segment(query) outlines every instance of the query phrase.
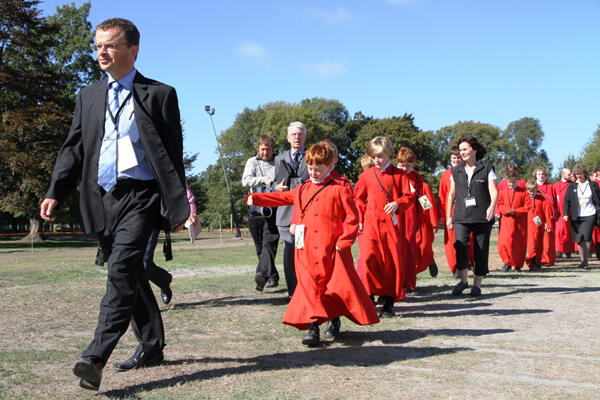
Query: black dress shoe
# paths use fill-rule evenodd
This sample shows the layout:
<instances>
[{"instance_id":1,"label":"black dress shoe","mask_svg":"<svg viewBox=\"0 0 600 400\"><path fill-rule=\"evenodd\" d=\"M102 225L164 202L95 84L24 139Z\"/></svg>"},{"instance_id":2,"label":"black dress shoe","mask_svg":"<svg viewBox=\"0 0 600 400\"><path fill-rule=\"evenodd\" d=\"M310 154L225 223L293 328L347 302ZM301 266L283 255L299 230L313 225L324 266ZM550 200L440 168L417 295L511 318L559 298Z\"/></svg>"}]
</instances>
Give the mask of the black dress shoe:
<instances>
[{"instance_id":1,"label":"black dress shoe","mask_svg":"<svg viewBox=\"0 0 600 400\"><path fill-rule=\"evenodd\" d=\"M256 290L259 291L263 291L265 286L267 282L267 278L260 273L256 273L255 276Z\"/></svg>"},{"instance_id":2,"label":"black dress shoe","mask_svg":"<svg viewBox=\"0 0 600 400\"><path fill-rule=\"evenodd\" d=\"M481 296L481 289L479 287L475 286L473 286L470 291L469 295L473 297L477 297Z\"/></svg>"},{"instance_id":3,"label":"black dress shoe","mask_svg":"<svg viewBox=\"0 0 600 400\"><path fill-rule=\"evenodd\" d=\"M170 287L170 285L172 281L172 277L171 275L169 282L165 288L161 288L161 298L164 304L166 305L170 303L172 296L172 291Z\"/></svg>"},{"instance_id":4,"label":"black dress shoe","mask_svg":"<svg viewBox=\"0 0 600 400\"><path fill-rule=\"evenodd\" d=\"M325 337L330 338L334 338L338 336L340 332L341 324L340 318L336 317L328 322L325 333Z\"/></svg>"},{"instance_id":5,"label":"black dress shoe","mask_svg":"<svg viewBox=\"0 0 600 400\"><path fill-rule=\"evenodd\" d=\"M438 274L438 267L434 260L434 262L433 263L429 265L428 269L431 277L436 277Z\"/></svg>"},{"instance_id":6,"label":"black dress shoe","mask_svg":"<svg viewBox=\"0 0 600 400\"><path fill-rule=\"evenodd\" d=\"M310 347L314 347L319 345L320 341L319 332L319 328L317 323L311 323L308 330L307 334L303 337L302 342L302 344Z\"/></svg>"},{"instance_id":7,"label":"black dress shoe","mask_svg":"<svg viewBox=\"0 0 600 400\"><path fill-rule=\"evenodd\" d=\"M505 272L509 272L511 270L511 266L507 264L504 264L503 268L502 266L502 271Z\"/></svg>"},{"instance_id":8,"label":"black dress shoe","mask_svg":"<svg viewBox=\"0 0 600 400\"><path fill-rule=\"evenodd\" d=\"M278 279L270 278L266 283L264 287L267 288L273 288L278 286Z\"/></svg>"},{"instance_id":9,"label":"black dress shoe","mask_svg":"<svg viewBox=\"0 0 600 400\"><path fill-rule=\"evenodd\" d=\"M464 290L468 288L469 286L467 282L464 282L460 281L454 288L452 292L452 295L455 296L460 296Z\"/></svg>"},{"instance_id":10,"label":"black dress shoe","mask_svg":"<svg viewBox=\"0 0 600 400\"><path fill-rule=\"evenodd\" d=\"M379 315L380 318L390 318L395 316L396 315L394 309L394 302L392 297L390 296L383 296L382 295L384 302L381 313Z\"/></svg>"},{"instance_id":11,"label":"black dress shoe","mask_svg":"<svg viewBox=\"0 0 600 400\"><path fill-rule=\"evenodd\" d=\"M133 356L129 359L121 363L117 363L114 365L116 370L120 372L147 367L154 366L158 365L162 363L164 359L163 350L155 350L150 352L146 352L137 350L136 351Z\"/></svg>"},{"instance_id":12,"label":"black dress shoe","mask_svg":"<svg viewBox=\"0 0 600 400\"><path fill-rule=\"evenodd\" d=\"M99 388L102 377L102 370L103 366L102 363L96 361L88 358L82 358L75 363L73 370L74 375L80 378L80 387L91 390L98 390Z\"/></svg>"}]
</instances>

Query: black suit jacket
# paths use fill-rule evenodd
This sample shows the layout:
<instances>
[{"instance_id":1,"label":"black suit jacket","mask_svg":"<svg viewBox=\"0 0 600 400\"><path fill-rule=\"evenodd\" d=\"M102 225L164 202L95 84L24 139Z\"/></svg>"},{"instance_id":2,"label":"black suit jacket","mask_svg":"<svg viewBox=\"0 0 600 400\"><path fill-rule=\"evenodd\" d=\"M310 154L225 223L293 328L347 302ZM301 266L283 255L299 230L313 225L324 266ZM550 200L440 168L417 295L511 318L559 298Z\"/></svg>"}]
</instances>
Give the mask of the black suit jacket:
<instances>
[{"instance_id":1,"label":"black suit jacket","mask_svg":"<svg viewBox=\"0 0 600 400\"><path fill-rule=\"evenodd\" d=\"M137 71L133 84L132 97L136 122L141 142L159 187L161 202L161 228L172 229L183 223L189 216L189 206L186 194L183 160L183 144L177 96L174 88L144 77ZM99 154L104 131L104 123L106 108L107 79L81 89L77 100L72 123L68 136L59 153L46 197L57 200L60 204L76 184L80 175L80 205L83 222L86 233L104 231L105 220L101 193L97 182Z\"/></svg>"},{"instance_id":2,"label":"black suit jacket","mask_svg":"<svg viewBox=\"0 0 600 400\"><path fill-rule=\"evenodd\" d=\"M578 185L577 181L570 184L567 188L567 193L566 191L563 207L563 215L568 215L572 221L578 219L579 212ZM589 181L590 186L592 193L592 198L594 205L596 208L596 215L600 215L600 188L597 182L593 181Z\"/></svg>"}]
</instances>

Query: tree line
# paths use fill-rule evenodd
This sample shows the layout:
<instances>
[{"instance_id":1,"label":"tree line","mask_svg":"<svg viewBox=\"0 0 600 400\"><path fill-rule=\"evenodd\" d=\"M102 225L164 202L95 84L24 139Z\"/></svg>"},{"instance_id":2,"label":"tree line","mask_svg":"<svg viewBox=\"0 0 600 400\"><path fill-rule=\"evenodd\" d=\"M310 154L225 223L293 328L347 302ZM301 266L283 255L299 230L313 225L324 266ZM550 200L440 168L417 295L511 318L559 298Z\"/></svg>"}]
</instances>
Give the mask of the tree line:
<instances>
[{"instance_id":1,"label":"tree line","mask_svg":"<svg viewBox=\"0 0 600 400\"><path fill-rule=\"evenodd\" d=\"M39 231L39 206L45 194L58 152L68 132L77 94L80 88L103 78L91 48L95 32L88 19L91 6L89 2L77 8L74 4L57 7L55 14L42 18L38 0L0 0L0 151L0 216L29 219L31 232ZM407 146L417 153L419 170L435 190L438 185L439 174L449 163L448 146L461 136L474 135L489 149L487 157L500 173L509 162L517 164L525 177L536 167L541 166L551 170L552 166L542 146L544 133L539 120L528 116L512 122L504 129L487 123L464 121L432 131L424 131L416 125L412 114L378 118L358 112L351 116L343 104L335 99L311 98L298 103L274 102L240 112L232 125L218 136L237 212L244 219L248 211L243 201L246 191L240 183L246 159L256 155L258 137L267 132L275 138L276 152L287 150L286 129L290 121L301 121L308 127L307 146L328 137L338 146L340 160L336 169L355 183L361 171L360 160L370 139L383 134L391 139L395 148ZM222 169L217 162L199 174L192 174L196 154L186 152L185 163L189 183L195 194L199 213L214 217L213 222L231 212ZM581 160L591 169L600 163L600 127L578 157L569 154L560 166L569 166ZM79 222L77 192L60 205L58 220L67 223Z\"/></svg>"}]
</instances>

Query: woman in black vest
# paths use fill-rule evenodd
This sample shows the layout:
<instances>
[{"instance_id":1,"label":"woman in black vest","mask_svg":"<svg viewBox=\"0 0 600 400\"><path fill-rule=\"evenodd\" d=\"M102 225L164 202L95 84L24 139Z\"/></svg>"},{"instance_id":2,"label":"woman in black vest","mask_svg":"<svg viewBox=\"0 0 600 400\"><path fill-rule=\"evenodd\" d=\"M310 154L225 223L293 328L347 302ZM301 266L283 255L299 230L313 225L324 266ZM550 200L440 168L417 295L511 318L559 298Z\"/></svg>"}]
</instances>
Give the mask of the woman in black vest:
<instances>
[{"instance_id":1,"label":"woman in black vest","mask_svg":"<svg viewBox=\"0 0 600 400\"><path fill-rule=\"evenodd\" d=\"M495 183L496 177L492 165L481 161L486 152L485 148L472 136L460 138L458 142L460 155L464 162L452 169L452 175L446 210L447 229L455 229L455 246L457 259L457 269L459 273L460 281L453 290L452 295L459 296L468 286L467 280L468 254L471 233L473 234L474 252L474 283L470 292L470 296L481 296L480 286L483 278L488 272L489 241L494 217L494 212L498 195ZM452 217L452 209L455 203L454 214Z\"/></svg>"},{"instance_id":2,"label":"woman in black vest","mask_svg":"<svg viewBox=\"0 0 600 400\"><path fill-rule=\"evenodd\" d=\"M589 269L588 260L594 227L596 225L598 212L600 209L600 189L598 183L588 179L588 172L586 168L583 164L579 163L574 166L572 171L577 181L570 184L567 188L564 201L563 218L567 222L570 216L571 222L571 230L573 241L578 243L581 260L578 268Z\"/></svg>"}]
</instances>

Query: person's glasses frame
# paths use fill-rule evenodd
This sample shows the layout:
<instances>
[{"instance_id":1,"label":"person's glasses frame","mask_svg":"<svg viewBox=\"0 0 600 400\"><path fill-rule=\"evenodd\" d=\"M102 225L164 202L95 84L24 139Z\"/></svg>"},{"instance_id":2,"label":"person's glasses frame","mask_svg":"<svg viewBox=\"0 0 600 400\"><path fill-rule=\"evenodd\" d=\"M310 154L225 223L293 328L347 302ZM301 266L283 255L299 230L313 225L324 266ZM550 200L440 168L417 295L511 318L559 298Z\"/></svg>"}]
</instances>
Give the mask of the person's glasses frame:
<instances>
[{"instance_id":1,"label":"person's glasses frame","mask_svg":"<svg viewBox=\"0 0 600 400\"><path fill-rule=\"evenodd\" d=\"M105 42L107 43L94 44L91 46L94 51L100 51L104 48L108 50L109 51L115 51L118 47L119 46L124 45L129 46L129 43L123 42Z\"/></svg>"}]
</instances>

